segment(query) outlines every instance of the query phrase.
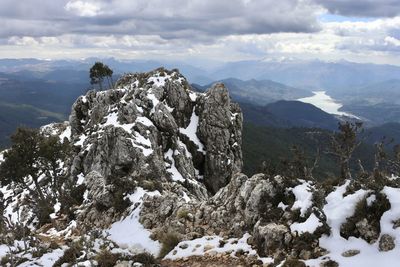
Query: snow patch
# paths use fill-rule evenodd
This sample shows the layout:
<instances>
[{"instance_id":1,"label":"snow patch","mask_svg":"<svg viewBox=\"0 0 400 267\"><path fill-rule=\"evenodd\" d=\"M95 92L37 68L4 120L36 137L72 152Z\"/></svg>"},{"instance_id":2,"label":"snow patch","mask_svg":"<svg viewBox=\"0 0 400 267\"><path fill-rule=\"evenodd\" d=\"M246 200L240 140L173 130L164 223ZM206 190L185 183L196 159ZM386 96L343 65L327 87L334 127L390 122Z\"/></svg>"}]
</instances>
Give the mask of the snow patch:
<instances>
[{"instance_id":1,"label":"snow patch","mask_svg":"<svg viewBox=\"0 0 400 267\"><path fill-rule=\"evenodd\" d=\"M151 192L146 192L143 188L138 187L135 192L127 197L132 203L132 207L138 206L125 218L119 221L112 224L110 228L106 231L109 235L109 239L115 242L121 247L127 247L130 251L134 253L138 253L146 251L156 256L158 255L160 248L160 243L157 241L155 241L150 238L151 232L143 227L143 226L139 221L140 212L142 207L142 199L146 194L151 196L160 195L159 191Z\"/></svg>"},{"instance_id":2,"label":"snow patch","mask_svg":"<svg viewBox=\"0 0 400 267\"><path fill-rule=\"evenodd\" d=\"M204 146L196 134L199 122L199 118L195 113L195 111L193 111L191 117L189 125L185 128L179 128L179 131L183 134L187 136L191 141L197 145L199 153L200 152L205 153Z\"/></svg>"},{"instance_id":3,"label":"snow patch","mask_svg":"<svg viewBox=\"0 0 400 267\"><path fill-rule=\"evenodd\" d=\"M66 139L71 140L71 134L72 136L71 130L71 126L67 126L65 130L59 135L59 137L62 143L64 140L64 138L68 138Z\"/></svg>"},{"instance_id":4,"label":"snow patch","mask_svg":"<svg viewBox=\"0 0 400 267\"><path fill-rule=\"evenodd\" d=\"M164 259L177 260L175 259L186 258L192 256L202 256L208 253L213 253L224 254L229 252L231 257L236 257L235 253L240 250L245 252L249 256L253 255L257 257L265 263L272 263L274 259L270 258L260 258L257 253L247 242L248 238L251 237L247 232L241 239L233 238L226 240L218 236L205 236L193 240L180 242L170 253L166 255ZM220 241L225 241L224 247L220 247Z\"/></svg>"},{"instance_id":5,"label":"snow patch","mask_svg":"<svg viewBox=\"0 0 400 267\"><path fill-rule=\"evenodd\" d=\"M306 182L302 180L299 181L303 183L293 188L292 191L295 196L296 199L291 209L292 210L300 209L300 215L303 217L307 211L312 205L312 189L313 187L310 182Z\"/></svg>"},{"instance_id":6,"label":"snow patch","mask_svg":"<svg viewBox=\"0 0 400 267\"><path fill-rule=\"evenodd\" d=\"M367 206L371 206L373 203L374 202L376 201L376 196L377 195L373 194L371 195L366 199L367 203Z\"/></svg>"},{"instance_id":7,"label":"snow patch","mask_svg":"<svg viewBox=\"0 0 400 267\"><path fill-rule=\"evenodd\" d=\"M166 163L167 172L169 172L170 173L173 180L175 181L179 181L184 182L185 180L181 174L178 170L175 165L175 161L173 157L173 153L174 153L172 149L169 149L165 154L165 158L171 161L172 162L170 166Z\"/></svg>"},{"instance_id":8,"label":"snow patch","mask_svg":"<svg viewBox=\"0 0 400 267\"><path fill-rule=\"evenodd\" d=\"M306 221L301 223L293 223L290 227L292 233L297 232L300 234L302 234L306 232L310 233L314 233L317 228L323 225L321 221L316 217L314 213L312 213Z\"/></svg>"}]
</instances>

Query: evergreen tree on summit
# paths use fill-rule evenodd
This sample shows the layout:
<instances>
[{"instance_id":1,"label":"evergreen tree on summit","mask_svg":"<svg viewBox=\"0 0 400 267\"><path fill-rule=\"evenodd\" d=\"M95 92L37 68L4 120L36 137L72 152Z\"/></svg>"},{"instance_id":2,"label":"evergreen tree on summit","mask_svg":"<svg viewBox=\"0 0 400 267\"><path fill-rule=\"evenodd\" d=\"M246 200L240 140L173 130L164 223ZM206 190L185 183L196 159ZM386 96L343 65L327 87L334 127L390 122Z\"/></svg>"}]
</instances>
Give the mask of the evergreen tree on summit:
<instances>
[{"instance_id":1,"label":"evergreen tree on summit","mask_svg":"<svg viewBox=\"0 0 400 267\"><path fill-rule=\"evenodd\" d=\"M113 70L111 69L105 64L101 62L97 62L91 67L90 72L90 81L92 85L97 84L99 85L99 89L103 91L103 84L104 78L106 78L108 86L108 88L113 88L113 81L112 77L113 73Z\"/></svg>"}]
</instances>

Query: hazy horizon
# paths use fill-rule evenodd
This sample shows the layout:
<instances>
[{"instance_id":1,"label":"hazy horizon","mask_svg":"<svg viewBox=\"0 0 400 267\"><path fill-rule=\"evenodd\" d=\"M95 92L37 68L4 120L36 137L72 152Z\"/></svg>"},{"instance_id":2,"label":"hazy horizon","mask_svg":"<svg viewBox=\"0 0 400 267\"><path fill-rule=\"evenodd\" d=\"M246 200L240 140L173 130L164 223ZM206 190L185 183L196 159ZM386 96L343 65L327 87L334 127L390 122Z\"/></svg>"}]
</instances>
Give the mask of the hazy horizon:
<instances>
[{"instance_id":1,"label":"hazy horizon","mask_svg":"<svg viewBox=\"0 0 400 267\"><path fill-rule=\"evenodd\" d=\"M45 1L31 0L18 2L6 0L0 2L0 21L3 26L0 30L0 58L78 59L91 57L142 60L176 60L184 62L232 62L246 60L276 60L282 58L295 58L300 60L347 61L352 62L399 65L400 60L400 6L399 1L388 0L380 1L361 1L293 0L273 1L244 0L226 1L187 1L177 0L165 2L156 0L141 2L134 2L126 0L77 0Z\"/></svg>"}]
</instances>

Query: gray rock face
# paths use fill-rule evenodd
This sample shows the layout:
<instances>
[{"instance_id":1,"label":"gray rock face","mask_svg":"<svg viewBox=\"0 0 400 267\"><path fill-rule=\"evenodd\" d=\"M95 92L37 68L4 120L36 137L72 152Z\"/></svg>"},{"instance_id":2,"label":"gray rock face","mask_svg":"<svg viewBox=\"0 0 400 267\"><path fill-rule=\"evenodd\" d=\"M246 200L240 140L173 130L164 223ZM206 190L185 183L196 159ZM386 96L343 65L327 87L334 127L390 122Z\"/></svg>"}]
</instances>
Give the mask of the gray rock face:
<instances>
[{"instance_id":1,"label":"gray rock face","mask_svg":"<svg viewBox=\"0 0 400 267\"><path fill-rule=\"evenodd\" d=\"M228 91L223 84L215 84L200 100L200 104L196 109L199 114L199 136L202 141L207 144L207 153L205 157L205 184L214 193L220 188L224 186L229 182L231 174L240 171L242 167L242 158L240 144L236 141L241 139L241 131L237 131L241 127L243 118L240 109L237 105L231 104Z\"/></svg>"},{"instance_id":2,"label":"gray rock face","mask_svg":"<svg viewBox=\"0 0 400 267\"><path fill-rule=\"evenodd\" d=\"M104 206L108 207L110 201L91 179L100 178L102 189L122 184L131 189L147 180L162 183L172 182L182 185L194 199L203 200L228 183L233 174L240 172L242 165L241 143L242 115L239 106L231 102L226 88L219 84L212 87L205 94L193 92L186 80L178 71L170 71L163 69L158 69L151 72L124 75L117 83L117 89L99 92L90 91L84 96L79 98L73 106L69 122L71 130L71 139L76 151L70 173L74 176L81 174L90 176L89 193L96 202L104 198Z\"/></svg>"},{"instance_id":3,"label":"gray rock face","mask_svg":"<svg viewBox=\"0 0 400 267\"><path fill-rule=\"evenodd\" d=\"M274 223L270 223L264 224L260 221L254 227L253 235L254 241L257 245L258 248L260 248L264 255L272 255L276 254L285 249L289 244L292 239L289 229L284 225Z\"/></svg>"},{"instance_id":4,"label":"gray rock face","mask_svg":"<svg viewBox=\"0 0 400 267\"><path fill-rule=\"evenodd\" d=\"M363 219L355 224L356 228L359 232L360 234L363 238L371 243L375 242L378 239L379 235L379 234L371 225L366 218L363 218Z\"/></svg>"},{"instance_id":5,"label":"gray rock face","mask_svg":"<svg viewBox=\"0 0 400 267\"><path fill-rule=\"evenodd\" d=\"M265 225L264 221L270 221L274 220L279 221L283 212L271 199L286 192L284 184L281 177L268 178L262 174L255 175L250 178L243 174L239 173L234 175L228 185L221 189L213 196L205 201L198 201L194 200L187 202L179 197L179 188L175 187L164 191L161 196L149 197L144 200L143 207L141 214L141 222L147 227L156 231L167 231L166 227L183 235L190 239L191 237L198 236L218 234L224 236L241 236L252 228L251 233L257 237L258 243L261 239L260 233ZM282 231L288 240L291 240L291 233L287 226L280 225L286 229ZM191 215L189 220L180 218L179 214L182 210ZM262 246L270 247L271 244L263 244ZM266 253L270 252L269 248Z\"/></svg>"},{"instance_id":6,"label":"gray rock face","mask_svg":"<svg viewBox=\"0 0 400 267\"><path fill-rule=\"evenodd\" d=\"M380 239L379 242L379 250L382 251L389 251L394 249L395 247L395 241L393 237L387 234L383 234Z\"/></svg>"},{"instance_id":7,"label":"gray rock face","mask_svg":"<svg viewBox=\"0 0 400 267\"><path fill-rule=\"evenodd\" d=\"M111 207L112 201L112 190L111 185L106 185L106 180L105 182L104 177L97 172L93 171L86 175L86 181L88 192L88 199L92 201L96 205L101 205L107 207Z\"/></svg>"}]
</instances>

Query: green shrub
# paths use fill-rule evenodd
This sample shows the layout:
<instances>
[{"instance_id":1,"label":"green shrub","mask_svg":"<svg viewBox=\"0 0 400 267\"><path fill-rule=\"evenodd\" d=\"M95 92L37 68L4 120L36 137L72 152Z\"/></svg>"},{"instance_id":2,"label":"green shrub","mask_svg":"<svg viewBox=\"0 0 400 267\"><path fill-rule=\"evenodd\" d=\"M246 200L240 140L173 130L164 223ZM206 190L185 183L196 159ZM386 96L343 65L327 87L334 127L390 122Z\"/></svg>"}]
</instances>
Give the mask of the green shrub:
<instances>
[{"instance_id":1,"label":"green shrub","mask_svg":"<svg viewBox=\"0 0 400 267\"><path fill-rule=\"evenodd\" d=\"M115 209L118 212L122 212L126 210L130 205L131 204L130 200L125 198L124 190L122 189L120 189L114 193L112 205Z\"/></svg>"},{"instance_id":2,"label":"green shrub","mask_svg":"<svg viewBox=\"0 0 400 267\"><path fill-rule=\"evenodd\" d=\"M7 256L2 257L0 261L0 265L3 266L17 266L25 262L28 262L29 260L28 258L20 257L13 255L13 258L9 253L5 255Z\"/></svg>"},{"instance_id":3,"label":"green shrub","mask_svg":"<svg viewBox=\"0 0 400 267\"><path fill-rule=\"evenodd\" d=\"M45 254L49 252L47 248L42 246L37 246L32 252L32 256L33 258L37 258L41 257Z\"/></svg>"},{"instance_id":4,"label":"green shrub","mask_svg":"<svg viewBox=\"0 0 400 267\"><path fill-rule=\"evenodd\" d=\"M339 267L339 265L336 261L330 260L327 261L322 263L321 266L322 267Z\"/></svg>"},{"instance_id":5,"label":"green shrub","mask_svg":"<svg viewBox=\"0 0 400 267\"><path fill-rule=\"evenodd\" d=\"M165 233L160 239L162 245L159 256L161 258L163 258L171 251L177 246L180 241L180 239L177 233L173 232L167 232L169 233Z\"/></svg>"},{"instance_id":6,"label":"green shrub","mask_svg":"<svg viewBox=\"0 0 400 267\"><path fill-rule=\"evenodd\" d=\"M361 237L368 242L373 242L379 237L380 231L380 221L383 214L385 212L391 208L390 202L384 194L380 193L375 193L376 199L369 207L367 204L366 198L361 199L356 205L354 214L347 219L345 223L341 225L340 232L341 236L347 239L351 236L357 237ZM374 230L371 232L376 234L375 235L369 236L363 236L358 230L356 226L357 222L359 222L365 218L368 222L369 227Z\"/></svg>"},{"instance_id":7,"label":"green shrub","mask_svg":"<svg viewBox=\"0 0 400 267\"><path fill-rule=\"evenodd\" d=\"M114 254L109 251L110 250L103 249L97 254L95 258L98 264L97 266L102 267L114 267L117 262L120 256L119 254Z\"/></svg>"},{"instance_id":8,"label":"green shrub","mask_svg":"<svg viewBox=\"0 0 400 267\"><path fill-rule=\"evenodd\" d=\"M37 217L39 222L39 226L42 226L48 223L51 223L50 214L54 213L54 209L52 205L50 204L52 203L51 199L46 199L44 200L39 200L37 204L34 206Z\"/></svg>"},{"instance_id":9,"label":"green shrub","mask_svg":"<svg viewBox=\"0 0 400 267\"><path fill-rule=\"evenodd\" d=\"M145 267L147 267L154 266L157 262L153 255L147 252L144 252L133 256L132 260L135 262L139 262L140 263Z\"/></svg>"},{"instance_id":10,"label":"green shrub","mask_svg":"<svg viewBox=\"0 0 400 267\"><path fill-rule=\"evenodd\" d=\"M82 247L80 243L74 242L75 243L71 243L68 249L64 251L64 253L53 265L53 267L60 267L65 263L69 263L73 264L76 263L77 258L79 258L80 257L82 253L81 254Z\"/></svg>"},{"instance_id":11,"label":"green shrub","mask_svg":"<svg viewBox=\"0 0 400 267\"><path fill-rule=\"evenodd\" d=\"M141 182L140 180L139 186L140 186L144 189L150 191L157 191L162 192L162 183L160 181L156 180L142 180Z\"/></svg>"},{"instance_id":12,"label":"green shrub","mask_svg":"<svg viewBox=\"0 0 400 267\"><path fill-rule=\"evenodd\" d=\"M179 219L183 219L188 220L190 216L189 217L190 212L188 210L184 209L179 209L177 213L177 218Z\"/></svg>"},{"instance_id":13,"label":"green shrub","mask_svg":"<svg viewBox=\"0 0 400 267\"><path fill-rule=\"evenodd\" d=\"M306 267L306 264L302 261L295 259L287 259L282 266L283 267Z\"/></svg>"}]
</instances>

